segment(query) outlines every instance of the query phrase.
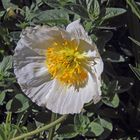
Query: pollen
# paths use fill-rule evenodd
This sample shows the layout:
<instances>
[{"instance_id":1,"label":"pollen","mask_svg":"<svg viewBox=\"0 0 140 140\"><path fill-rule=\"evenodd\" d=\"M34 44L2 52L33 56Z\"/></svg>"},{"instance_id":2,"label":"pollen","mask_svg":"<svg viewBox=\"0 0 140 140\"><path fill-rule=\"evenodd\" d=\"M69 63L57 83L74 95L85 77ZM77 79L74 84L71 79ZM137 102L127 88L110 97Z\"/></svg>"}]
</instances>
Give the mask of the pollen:
<instances>
[{"instance_id":1,"label":"pollen","mask_svg":"<svg viewBox=\"0 0 140 140\"><path fill-rule=\"evenodd\" d=\"M85 67L85 64L88 63L86 55L82 52L78 46L75 41L68 41L66 40L60 43L58 42L54 42L53 45L49 47L46 51L46 65L50 74L52 75L52 79L56 79L60 81L63 84L70 86L82 86L83 83L87 81L88 77L88 73Z\"/></svg>"}]
</instances>

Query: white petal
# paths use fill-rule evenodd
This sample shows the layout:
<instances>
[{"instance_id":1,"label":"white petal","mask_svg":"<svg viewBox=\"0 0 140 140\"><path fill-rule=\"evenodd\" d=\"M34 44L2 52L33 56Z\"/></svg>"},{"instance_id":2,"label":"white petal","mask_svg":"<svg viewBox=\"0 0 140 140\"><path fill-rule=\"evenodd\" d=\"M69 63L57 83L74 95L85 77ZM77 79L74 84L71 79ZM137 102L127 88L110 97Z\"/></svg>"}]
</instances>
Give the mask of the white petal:
<instances>
[{"instance_id":1,"label":"white petal","mask_svg":"<svg viewBox=\"0 0 140 140\"><path fill-rule=\"evenodd\" d=\"M44 48L45 50L49 47L51 47L54 42L58 42L60 43L65 39L71 39L71 38L70 34L63 30L64 29L60 29L56 27L54 27L50 28L46 26L37 26L33 28L31 27L29 27L24 30L21 35L21 40L22 38L27 45L29 47L35 50L37 53L42 54L44 53Z\"/></svg>"},{"instance_id":2,"label":"white petal","mask_svg":"<svg viewBox=\"0 0 140 140\"><path fill-rule=\"evenodd\" d=\"M63 114L69 114L80 113L82 109L84 104L92 100L93 98L94 102L96 102L100 100L100 96L98 92L97 84L95 79L89 74L89 77L87 85L83 88L80 88L79 91L75 90L75 89L76 88L72 87L67 88L62 85L57 81L55 81L52 87L52 88L47 95L45 99L46 99L46 107L56 113Z\"/></svg>"},{"instance_id":3,"label":"white petal","mask_svg":"<svg viewBox=\"0 0 140 140\"><path fill-rule=\"evenodd\" d=\"M101 75L103 71L103 66L104 68L103 62L100 56L99 58L95 59L96 64L91 67L92 68L92 72L95 76L97 84L98 90L99 95L101 95Z\"/></svg>"},{"instance_id":4,"label":"white petal","mask_svg":"<svg viewBox=\"0 0 140 140\"><path fill-rule=\"evenodd\" d=\"M22 41L24 40L20 40L17 45L14 56L14 72L19 83L23 91L29 98L30 96L32 100L37 102L39 105L41 104L48 89L50 89L51 83L50 79L51 81L50 75L49 75L44 63L45 59L44 56L41 56L39 55L30 48L26 46L26 44Z\"/></svg>"},{"instance_id":5,"label":"white petal","mask_svg":"<svg viewBox=\"0 0 140 140\"><path fill-rule=\"evenodd\" d=\"M97 80L98 92L100 96L101 94L101 85L102 87L101 82L101 77L98 77Z\"/></svg>"},{"instance_id":6,"label":"white petal","mask_svg":"<svg viewBox=\"0 0 140 140\"><path fill-rule=\"evenodd\" d=\"M28 87L25 93L31 100L40 106L43 106L44 107L46 102L45 98L46 96L49 92L52 87L54 81L52 79L51 81L45 82L40 85L39 85L35 87Z\"/></svg>"},{"instance_id":7,"label":"white petal","mask_svg":"<svg viewBox=\"0 0 140 140\"><path fill-rule=\"evenodd\" d=\"M98 78L100 77L103 71L104 64L103 63L102 59L100 58L96 59L95 60L96 64L92 67L93 70L96 74Z\"/></svg>"},{"instance_id":8,"label":"white petal","mask_svg":"<svg viewBox=\"0 0 140 140\"><path fill-rule=\"evenodd\" d=\"M76 36L74 37L80 39L87 41L89 44L92 44L92 40L91 39L88 35L87 33L84 29L82 25L80 24L80 20L77 20L71 23L67 26L66 31L70 32L72 35L72 36Z\"/></svg>"},{"instance_id":9,"label":"white petal","mask_svg":"<svg viewBox=\"0 0 140 140\"><path fill-rule=\"evenodd\" d=\"M82 40L80 40L79 46L79 50L85 52L87 56L89 61L91 61L91 65L92 65L91 67L93 71L92 71L98 78L100 77L102 72L103 72L103 62L100 56L96 46L95 44L92 45Z\"/></svg>"},{"instance_id":10,"label":"white petal","mask_svg":"<svg viewBox=\"0 0 140 140\"><path fill-rule=\"evenodd\" d=\"M92 61L92 59L97 63L92 66L93 72L94 73L96 73L97 77L101 77L100 76L103 71L103 62L100 56L96 46L95 44L90 44L83 40L80 40L79 47L78 49L80 49L78 50L86 53L87 57L89 57L90 61Z\"/></svg>"},{"instance_id":11,"label":"white petal","mask_svg":"<svg viewBox=\"0 0 140 140\"><path fill-rule=\"evenodd\" d=\"M87 56L90 57L98 57L98 54L97 49L95 44L90 44L87 42L83 40L80 40L79 43L79 47L78 48L80 52L86 52Z\"/></svg>"}]
</instances>

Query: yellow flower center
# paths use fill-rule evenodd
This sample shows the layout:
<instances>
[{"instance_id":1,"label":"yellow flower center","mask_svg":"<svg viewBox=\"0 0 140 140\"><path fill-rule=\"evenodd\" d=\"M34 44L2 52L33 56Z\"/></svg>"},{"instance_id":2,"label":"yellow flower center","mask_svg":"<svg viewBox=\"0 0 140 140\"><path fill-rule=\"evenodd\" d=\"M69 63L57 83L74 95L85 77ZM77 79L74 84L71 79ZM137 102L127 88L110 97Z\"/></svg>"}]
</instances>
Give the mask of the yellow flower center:
<instances>
[{"instance_id":1,"label":"yellow flower center","mask_svg":"<svg viewBox=\"0 0 140 140\"><path fill-rule=\"evenodd\" d=\"M81 51L77 44L75 40L71 41L68 41L66 40L60 43L55 42L52 46L47 49L46 54L46 64L49 72L52 76L52 78L56 78L58 80L62 83L67 85L72 86L72 85L77 87L81 86L86 82L88 78L88 74L86 68L85 70L85 66L87 62L87 57L84 52Z\"/></svg>"}]
</instances>

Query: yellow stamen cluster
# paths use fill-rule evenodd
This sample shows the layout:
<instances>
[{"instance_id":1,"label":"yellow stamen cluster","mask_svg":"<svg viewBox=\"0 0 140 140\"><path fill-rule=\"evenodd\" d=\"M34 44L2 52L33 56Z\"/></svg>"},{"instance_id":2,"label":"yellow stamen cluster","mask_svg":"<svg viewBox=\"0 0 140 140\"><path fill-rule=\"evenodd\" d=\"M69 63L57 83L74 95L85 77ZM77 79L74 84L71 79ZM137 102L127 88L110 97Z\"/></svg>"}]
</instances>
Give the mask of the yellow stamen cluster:
<instances>
[{"instance_id":1,"label":"yellow stamen cluster","mask_svg":"<svg viewBox=\"0 0 140 140\"><path fill-rule=\"evenodd\" d=\"M52 75L52 78L56 78L58 80L62 83L71 86L80 86L86 81L87 81L88 76L87 71L85 68L87 61L85 54L83 53L75 42L76 41L70 41L66 40L62 42L55 42L52 46L47 49L46 54L46 64L48 68L49 73Z\"/></svg>"}]
</instances>

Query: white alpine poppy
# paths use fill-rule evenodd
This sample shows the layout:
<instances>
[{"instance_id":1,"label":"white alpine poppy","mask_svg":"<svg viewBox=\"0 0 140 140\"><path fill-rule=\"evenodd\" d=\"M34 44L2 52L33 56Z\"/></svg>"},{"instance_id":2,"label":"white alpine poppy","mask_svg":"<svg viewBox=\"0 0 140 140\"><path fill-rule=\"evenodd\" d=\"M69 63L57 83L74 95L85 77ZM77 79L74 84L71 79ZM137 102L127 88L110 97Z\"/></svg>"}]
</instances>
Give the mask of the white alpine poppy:
<instances>
[{"instance_id":1,"label":"white alpine poppy","mask_svg":"<svg viewBox=\"0 0 140 140\"><path fill-rule=\"evenodd\" d=\"M24 30L21 35L21 39L19 41L15 50L14 59L14 71L18 82L22 90L32 101L36 103L40 106L44 106L50 110L56 113L63 114L67 114L80 113L82 109L84 104L92 100L96 103L100 100L101 92L101 74L103 70L103 63L96 46L91 40L80 23L80 20L76 20L67 26L66 30L60 28L54 27L43 26L29 27Z\"/></svg>"}]
</instances>

